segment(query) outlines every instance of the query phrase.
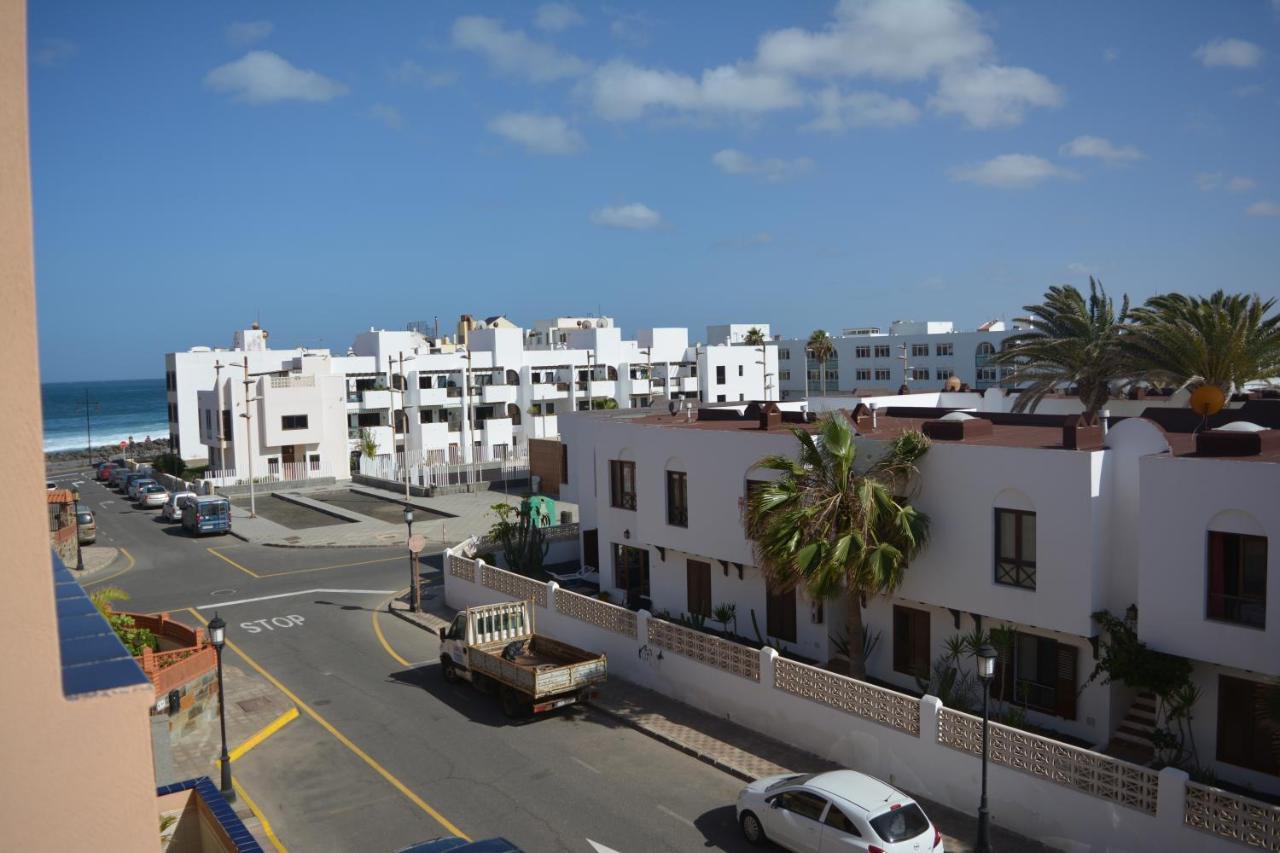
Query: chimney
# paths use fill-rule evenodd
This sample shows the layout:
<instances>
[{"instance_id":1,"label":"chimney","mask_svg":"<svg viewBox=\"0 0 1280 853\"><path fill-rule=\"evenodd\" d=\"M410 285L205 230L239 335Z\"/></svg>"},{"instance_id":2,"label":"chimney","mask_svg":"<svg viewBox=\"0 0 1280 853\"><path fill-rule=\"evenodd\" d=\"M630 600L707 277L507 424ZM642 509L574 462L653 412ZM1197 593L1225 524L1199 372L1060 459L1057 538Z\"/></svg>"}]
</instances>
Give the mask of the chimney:
<instances>
[{"instance_id":1,"label":"chimney","mask_svg":"<svg viewBox=\"0 0 1280 853\"><path fill-rule=\"evenodd\" d=\"M878 411L878 405L876 402L872 402L867 404L871 414L871 428L874 432L878 427L878 419L877 415Z\"/></svg>"},{"instance_id":2,"label":"chimney","mask_svg":"<svg viewBox=\"0 0 1280 853\"><path fill-rule=\"evenodd\" d=\"M759 429L767 431L768 430L781 428L782 422L782 415L779 407L775 404L770 402L761 407L759 415Z\"/></svg>"}]
</instances>

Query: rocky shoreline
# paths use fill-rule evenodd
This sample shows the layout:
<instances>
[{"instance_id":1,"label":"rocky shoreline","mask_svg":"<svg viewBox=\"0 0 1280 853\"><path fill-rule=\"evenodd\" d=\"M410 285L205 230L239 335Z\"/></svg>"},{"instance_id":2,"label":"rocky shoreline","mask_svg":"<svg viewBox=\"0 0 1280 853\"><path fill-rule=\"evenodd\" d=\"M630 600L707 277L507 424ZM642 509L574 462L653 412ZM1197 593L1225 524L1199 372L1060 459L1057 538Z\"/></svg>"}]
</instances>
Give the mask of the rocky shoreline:
<instances>
[{"instance_id":1,"label":"rocky shoreline","mask_svg":"<svg viewBox=\"0 0 1280 853\"><path fill-rule=\"evenodd\" d=\"M104 445L94 448L91 454L84 449L54 451L45 453L46 467L68 468L81 466L108 459L118 458L123 455L127 458L142 461L149 461L169 451L169 441L166 436L148 441L134 442L122 451L118 444Z\"/></svg>"}]
</instances>

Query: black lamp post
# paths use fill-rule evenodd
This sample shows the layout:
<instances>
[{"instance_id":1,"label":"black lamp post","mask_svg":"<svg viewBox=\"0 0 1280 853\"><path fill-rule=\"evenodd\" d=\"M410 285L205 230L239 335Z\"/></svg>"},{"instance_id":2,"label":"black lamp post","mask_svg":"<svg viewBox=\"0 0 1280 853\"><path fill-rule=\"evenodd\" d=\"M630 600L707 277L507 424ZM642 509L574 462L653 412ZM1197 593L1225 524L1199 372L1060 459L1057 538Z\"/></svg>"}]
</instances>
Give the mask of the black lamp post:
<instances>
[{"instance_id":1,"label":"black lamp post","mask_svg":"<svg viewBox=\"0 0 1280 853\"><path fill-rule=\"evenodd\" d=\"M226 800L231 803L236 799L232 781L231 765L227 748L222 654L225 641L226 624L215 611L215 616L208 624L209 639L216 650L218 679L219 712L221 731L221 752L220 756L221 772L221 781L220 790Z\"/></svg>"},{"instance_id":2,"label":"black lamp post","mask_svg":"<svg viewBox=\"0 0 1280 853\"><path fill-rule=\"evenodd\" d=\"M974 853L991 853L992 849L989 836L989 819L987 795L988 758L989 708L990 685L994 672L997 655L996 650L990 645L985 643L976 651L978 674L983 683L984 692L983 711L981 795L978 817L977 837L974 848Z\"/></svg>"},{"instance_id":3,"label":"black lamp post","mask_svg":"<svg viewBox=\"0 0 1280 853\"><path fill-rule=\"evenodd\" d=\"M79 493L78 489L72 489L73 501L73 511L76 522L77 561L76 570L83 573L84 568L82 548L79 531Z\"/></svg>"},{"instance_id":4,"label":"black lamp post","mask_svg":"<svg viewBox=\"0 0 1280 853\"><path fill-rule=\"evenodd\" d=\"M411 581L409 603L409 612L419 612L420 606L419 579L416 564L416 556L411 545L407 543L409 554L410 580ZM408 539L412 541L412 527L414 515L411 506L406 505L404 509L404 517L408 530Z\"/></svg>"}]
</instances>

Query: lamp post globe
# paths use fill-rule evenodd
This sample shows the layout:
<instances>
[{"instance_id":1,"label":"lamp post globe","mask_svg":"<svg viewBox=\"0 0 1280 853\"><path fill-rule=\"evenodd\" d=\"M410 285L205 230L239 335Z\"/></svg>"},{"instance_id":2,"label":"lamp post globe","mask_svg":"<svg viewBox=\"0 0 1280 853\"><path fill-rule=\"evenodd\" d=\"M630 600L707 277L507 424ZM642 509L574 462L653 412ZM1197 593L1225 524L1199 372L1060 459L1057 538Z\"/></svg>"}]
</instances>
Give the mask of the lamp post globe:
<instances>
[{"instance_id":1,"label":"lamp post globe","mask_svg":"<svg viewBox=\"0 0 1280 853\"><path fill-rule=\"evenodd\" d=\"M226 639L225 636L226 624L216 612L213 618L207 625L209 640L216 652L220 727L221 733L221 752L219 758L221 773L220 791L228 802L233 802L235 797L230 760L227 748L222 656Z\"/></svg>"},{"instance_id":2,"label":"lamp post globe","mask_svg":"<svg viewBox=\"0 0 1280 853\"><path fill-rule=\"evenodd\" d=\"M976 651L978 675L983 684L982 753L981 794L978 816L977 836L974 847L974 853L992 853L989 832L989 820L987 790L989 751L988 739L989 733L989 702L991 681L994 675L998 652L988 643L984 642Z\"/></svg>"}]
</instances>

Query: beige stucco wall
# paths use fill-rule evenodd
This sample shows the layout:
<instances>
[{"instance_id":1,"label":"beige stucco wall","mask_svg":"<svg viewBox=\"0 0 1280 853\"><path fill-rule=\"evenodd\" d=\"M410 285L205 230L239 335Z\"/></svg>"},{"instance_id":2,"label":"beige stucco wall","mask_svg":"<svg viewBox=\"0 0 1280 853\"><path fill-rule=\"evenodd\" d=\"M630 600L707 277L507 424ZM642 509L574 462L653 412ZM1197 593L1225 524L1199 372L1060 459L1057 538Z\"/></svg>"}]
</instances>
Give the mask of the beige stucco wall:
<instances>
[{"instance_id":1,"label":"beige stucco wall","mask_svg":"<svg viewBox=\"0 0 1280 853\"><path fill-rule=\"evenodd\" d=\"M60 850L151 851L160 848L147 712L152 696L148 685L117 694L67 701L62 692L45 498L34 291L27 104L26 10L24 0L0 0L0 303L5 306L4 334L0 335L0 361L6 368L4 384L6 415L0 419L0 446L6 447L6 488L0 490L0 540L3 544L6 590L0 601L0 750L6 770L0 774L0 819L6 849Z\"/></svg>"}]
</instances>

